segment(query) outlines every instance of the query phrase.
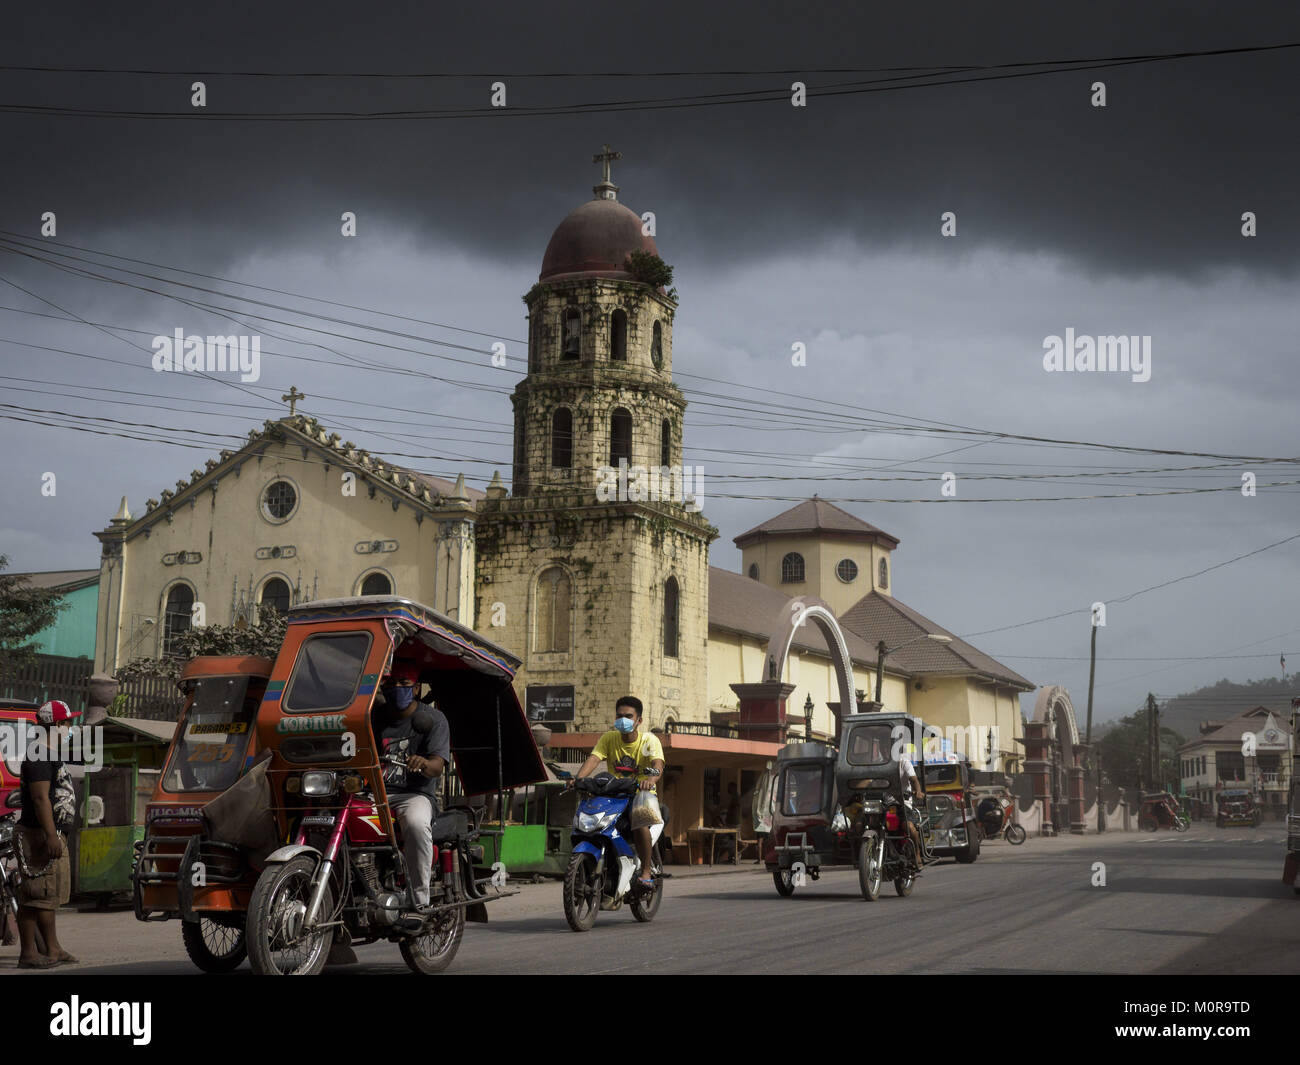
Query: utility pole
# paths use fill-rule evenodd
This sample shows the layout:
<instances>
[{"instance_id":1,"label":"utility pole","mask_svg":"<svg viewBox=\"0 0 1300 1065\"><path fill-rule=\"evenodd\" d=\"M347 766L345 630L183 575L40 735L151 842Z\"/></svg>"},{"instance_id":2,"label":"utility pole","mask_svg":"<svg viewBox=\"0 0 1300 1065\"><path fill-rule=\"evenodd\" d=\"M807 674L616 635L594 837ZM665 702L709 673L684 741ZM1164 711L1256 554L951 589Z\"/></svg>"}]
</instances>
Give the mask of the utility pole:
<instances>
[{"instance_id":1,"label":"utility pole","mask_svg":"<svg viewBox=\"0 0 1300 1065\"><path fill-rule=\"evenodd\" d=\"M1102 793L1101 760L1099 751L1092 748L1091 734L1093 714L1093 698L1095 674L1097 634L1098 626L1094 619L1092 627L1086 734L1085 742L1095 762L1096 774L1097 828L1098 832L1105 831L1105 818L1104 799Z\"/></svg>"},{"instance_id":2,"label":"utility pole","mask_svg":"<svg viewBox=\"0 0 1300 1065\"><path fill-rule=\"evenodd\" d=\"M1148 747L1148 775L1149 787L1151 791L1159 790L1157 783L1157 776L1159 752L1158 711L1155 698L1152 693L1148 693L1147 699Z\"/></svg>"}]
</instances>

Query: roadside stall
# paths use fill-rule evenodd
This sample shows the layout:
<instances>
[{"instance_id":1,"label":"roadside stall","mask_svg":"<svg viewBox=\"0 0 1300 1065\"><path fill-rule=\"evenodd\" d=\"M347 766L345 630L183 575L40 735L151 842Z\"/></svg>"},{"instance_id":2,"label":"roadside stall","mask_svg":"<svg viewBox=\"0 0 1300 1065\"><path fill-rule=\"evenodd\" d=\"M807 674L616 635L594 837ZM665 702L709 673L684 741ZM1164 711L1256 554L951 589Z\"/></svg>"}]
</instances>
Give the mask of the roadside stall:
<instances>
[{"instance_id":1,"label":"roadside stall","mask_svg":"<svg viewBox=\"0 0 1300 1065\"><path fill-rule=\"evenodd\" d=\"M86 768L81 780L80 828L77 836L74 893L98 895L103 904L116 892L131 892L135 842L143 839L147 804L151 799L177 723L111 716L100 724L102 739L99 769Z\"/></svg>"}]
</instances>

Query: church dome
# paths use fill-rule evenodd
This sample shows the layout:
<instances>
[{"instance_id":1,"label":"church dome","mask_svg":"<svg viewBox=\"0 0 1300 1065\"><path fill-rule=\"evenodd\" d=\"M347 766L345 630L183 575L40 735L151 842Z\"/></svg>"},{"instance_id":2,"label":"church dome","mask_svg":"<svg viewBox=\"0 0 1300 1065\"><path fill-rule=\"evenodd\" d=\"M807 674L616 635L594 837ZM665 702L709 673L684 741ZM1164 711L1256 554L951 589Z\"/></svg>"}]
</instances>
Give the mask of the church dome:
<instances>
[{"instance_id":1,"label":"church dome","mask_svg":"<svg viewBox=\"0 0 1300 1065\"><path fill-rule=\"evenodd\" d=\"M580 277L597 277L624 280L632 279L625 266L629 253L640 250L659 255L653 238L642 233L642 218L613 198L599 198L588 201L569 214L554 231L544 255L539 281L567 280Z\"/></svg>"}]
</instances>

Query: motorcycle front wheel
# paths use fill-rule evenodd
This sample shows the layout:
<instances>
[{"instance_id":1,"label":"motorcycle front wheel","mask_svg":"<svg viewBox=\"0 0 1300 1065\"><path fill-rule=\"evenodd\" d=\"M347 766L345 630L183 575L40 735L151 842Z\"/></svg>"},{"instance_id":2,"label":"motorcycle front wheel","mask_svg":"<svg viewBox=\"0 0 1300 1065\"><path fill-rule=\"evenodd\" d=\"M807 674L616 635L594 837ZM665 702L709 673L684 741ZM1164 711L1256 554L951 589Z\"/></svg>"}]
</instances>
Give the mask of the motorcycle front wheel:
<instances>
[{"instance_id":1,"label":"motorcycle front wheel","mask_svg":"<svg viewBox=\"0 0 1300 1065\"><path fill-rule=\"evenodd\" d=\"M236 923L219 922L204 918L197 922L182 921L182 938L187 953L193 963L205 973L224 973L232 971L240 966L247 956L245 930Z\"/></svg>"},{"instance_id":2,"label":"motorcycle front wheel","mask_svg":"<svg viewBox=\"0 0 1300 1065\"><path fill-rule=\"evenodd\" d=\"M655 881L653 891L648 895L638 895L632 899L630 906L633 915L638 922L648 922L654 919L662 900L663 888L662 863L657 842L652 849L653 874Z\"/></svg>"},{"instance_id":3,"label":"motorcycle front wheel","mask_svg":"<svg viewBox=\"0 0 1300 1065\"><path fill-rule=\"evenodd\" d=\"M564 913L570 928L576 932L589 931L594 925L599 911L602 891L602 877L596 872L596 860L591 854L573 854L564 882Z\"/></svg>"},{"instance_id":4,"label":"motorcycle front wheel","mask_svg":"<svg viewBox=\"0 0 1300 1065\"><path fill-rule=\"evenodd\" d=\"M438 920L432 928L423 935L403 939L400 944L401 955L410 969L418 974L429 975L439 972L448 967L458 951L466 923L465 907L458 907Z\"/></svg>"},{"instance_id":5,"label":"motorcycle front wheel","mask_svg":"<svg viewBox=\"0 0 1300 1065\"><path fill-rule=\"evenodd\" d=\"M1025 842L1027 835L1026 830L1021 826L1017 824L1013 824L1008 826L1005 832L1005 837L1008 842L1013 845L1019 845Z\"/></svg>"},{"instance_id":6,"label":"motorcycle front wheel","mask_svg":"<svg viewBox=\"0 0 1300 1065\"><path fill-rule=\"evenodd\" d=\"M868 901L877 901L882 885L882 869L878 846L874 838L868 837L861 846L859 856L859 883L864 899Z\"/></svg>"},{"instance_id":7,"label":"motorcycle front wheel","mask_svg":"<svg viewBox=\"0 0 1300 1065\"><path fill-rule=\"evenodd\" d=\"M252 970L259 975L317 975L324 969L334 936L334 928L326 928L306 937L301 935L301 926L310 900L315 863L306 855L270 866L260 876L253 890L248 914L245 939ZM334 909L332 886L327 882L317 920L329 921Z\"/></svg>"}]
</instances>

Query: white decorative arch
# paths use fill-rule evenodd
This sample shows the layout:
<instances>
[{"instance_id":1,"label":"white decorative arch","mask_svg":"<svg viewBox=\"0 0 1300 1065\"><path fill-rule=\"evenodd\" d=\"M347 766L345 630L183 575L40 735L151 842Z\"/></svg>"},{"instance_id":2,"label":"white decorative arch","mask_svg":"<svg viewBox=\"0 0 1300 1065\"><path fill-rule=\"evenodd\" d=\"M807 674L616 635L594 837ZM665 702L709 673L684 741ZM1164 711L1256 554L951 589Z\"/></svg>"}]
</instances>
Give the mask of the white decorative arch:
<instances>
[{"instance_id":1,"label":"white decorative arch","mask_svg":"<svg viewBox=\"0 0 1300 1065\"><path fill-rule=\"evenodd\" d=\"M815 624L826 640L835 668L840 696L841 713L854 713L857 707L857 698L851 662L842 630L829 606L819 598L810 595L793 598L787 603L773 632L766 650L767 671L763 679L779 681L783 675L786 660L796 631L810 620Z\"/></svg>"},{"instance_id":2,"label":"white decorative arch","mask_svg":"<svg viewBox=\"0 0 1300 1065\"><path fill-rule=\"evenodd\" d=\"M1063 768L1074 766L1076 750L1081 742L1076 716L1068 691L1063 686L1054 685L1041 688L1037 696L1032 720L1049 724L1049 735L1053 732L1061 747L1061 763Z\"/></svg>"}]
</instances>

